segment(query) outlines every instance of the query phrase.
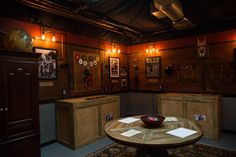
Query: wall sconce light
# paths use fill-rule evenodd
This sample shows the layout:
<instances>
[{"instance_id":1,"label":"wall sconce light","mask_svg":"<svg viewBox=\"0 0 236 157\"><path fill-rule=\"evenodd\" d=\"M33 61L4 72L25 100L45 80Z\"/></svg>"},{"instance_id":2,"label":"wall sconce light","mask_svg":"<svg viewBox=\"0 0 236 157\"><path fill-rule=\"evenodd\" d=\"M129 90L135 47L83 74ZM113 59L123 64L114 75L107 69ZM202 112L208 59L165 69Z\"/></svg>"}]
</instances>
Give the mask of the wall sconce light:
<instances>
[{"instance_id":1,"label":"wall sconce light","mask_svg":"<svg viewBox=\"0 0 236 157\"><path fill-rule=\"evenodd\" d=\"M118 53L119 55L120 51L121 51L119 46L113 43L112 46L112 52L114 53Z\"/></svg>"},{"instance_id":2,"label":"wall sconce light","mask_svg":"<svg viewBox=\"0 0 236 157\"><path fill-rule=\"evenodd\" d=\"M155 47L155 43L150 43L146 45L146 53L151 53L160 51Z\"/></svg>"},{"instance_id":3,"label":"wall sconce light","mask_svg":"<svg viewBox=\"0 0 236 157\"><path fill-rule=\"evenodd\" d=\"M45 34L44 29L43 29L41 37L42 40L45 40L46 36L45 38Z\"/></svg>"},{"instance_id":4,"label":"wall sconce light","mask_svg":"<svg viewBox=\"0 0 236 157\"><path fill-rule=\"evenodd\" d=\"M41 39L44 40L46 39L46 34L52 34L51 41L55 42L56 40L55 35L55 31L52 30L48 28L44 27L42 27L42 32Z\"/></svg>"}]
</instances>

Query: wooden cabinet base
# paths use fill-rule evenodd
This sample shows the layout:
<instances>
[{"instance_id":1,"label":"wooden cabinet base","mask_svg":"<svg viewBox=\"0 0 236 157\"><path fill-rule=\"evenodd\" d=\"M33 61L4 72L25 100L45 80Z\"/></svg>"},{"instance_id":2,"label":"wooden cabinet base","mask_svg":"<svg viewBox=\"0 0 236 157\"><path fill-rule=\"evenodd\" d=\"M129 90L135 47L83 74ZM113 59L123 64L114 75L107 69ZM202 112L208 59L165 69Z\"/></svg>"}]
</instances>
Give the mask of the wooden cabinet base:
<instances>
[{"instance_id":1,"label":"wooden cabinet base","mask_svg":"<svg viewBox=\"0 0 236 157\"><path fill-rule=\"evenodd\" d=\"M221 95L199 94L177 93L167 93L165 94L158 94L158 113L167 116L174 116L181 117L193 120L199 124L202 128L204 131L204 136L210 138L214 139L218 139L220 137L221 131Z\"/></svg>"},{"instance_id":2,"label":"wooden cabinet base","mask_svg":"<svg viewBox=\"0 0 236 157\"><path fill-rule=\"evenodd\" d=\"M104 134L104 126L106 123L108 121L119 118L119 96L114 96L108 95L106 96L96 96L97 98L93 99L89 97L75 98L70 99L58 100L56 103L57 130L57 140L61 143L73 149L77 149L97 139L102 137Z\"/></svg>"}]
</instances>

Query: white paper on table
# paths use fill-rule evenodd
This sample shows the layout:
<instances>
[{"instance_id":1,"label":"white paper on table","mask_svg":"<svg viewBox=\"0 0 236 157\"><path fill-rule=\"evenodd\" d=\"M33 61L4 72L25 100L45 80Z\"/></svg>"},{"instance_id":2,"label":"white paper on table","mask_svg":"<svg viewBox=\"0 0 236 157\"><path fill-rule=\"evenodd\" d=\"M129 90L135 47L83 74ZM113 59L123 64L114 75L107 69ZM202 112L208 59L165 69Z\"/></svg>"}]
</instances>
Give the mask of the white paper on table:
<instances>
[{"instance_id":1,"label":"white paper on table","mask_svg":"<svg viewBox=\"0 0 236 157\"><path fill-rule=\"evenodd\" d=\"M120 135L128 137L131 137L137 134L141 133L141 131L136 130L132 129L131 130L121 133Z\"/></svg>"},{"instance_id":2,"label":"white paper on table","mask_svg":"<svg viewBox=\"0 0 236 157\"><path fill-rule=\"evenodd\" d=\"M179 120L175 117L165 117L165 118L164 122L177 121Z\"/></svg>"},{"instance_id":3,"label":"white paper on table","mask_svg":"<svg viewBox=\"0 0 236 157\"><path fill-rule=\"evenodd\" d=\"M126 118L123 119L117 121L121 122L126 123L128 124L139 120L141 119L130 117Z\"/></svg>"},{"instance_id":4,"label":"white paper on table","mask_svg":"<svg viewBox=\"0 0 236 157\"><path fill-rule=\"evenodd\" d=\"M170 135L176 136L182 138L184 138L193 134L197 133L197 131L184 128L179 128L177 129L176 129L166 132L168 134L172 134Z\"/></svg>"}]
</instances>

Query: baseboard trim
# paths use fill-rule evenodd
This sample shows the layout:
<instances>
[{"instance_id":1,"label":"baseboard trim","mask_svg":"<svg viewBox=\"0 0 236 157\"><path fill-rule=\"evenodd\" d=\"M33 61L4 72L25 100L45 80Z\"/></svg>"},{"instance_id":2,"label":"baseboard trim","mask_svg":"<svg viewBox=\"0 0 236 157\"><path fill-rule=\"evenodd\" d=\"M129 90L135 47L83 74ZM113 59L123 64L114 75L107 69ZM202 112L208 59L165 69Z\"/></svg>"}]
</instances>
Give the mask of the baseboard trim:
<instances>
[{"instance_id":1,"label":"baseboard trim","mask_svg":"<svg viewBox=\"0 0 236 157\"><path fill-rule=\"evenodd\" d=\"M42 147L44 147L54 143L56 143L57 140L55 138L54 140L48 141L41 144L39 145Z\"/></svg>"}]
</instances>

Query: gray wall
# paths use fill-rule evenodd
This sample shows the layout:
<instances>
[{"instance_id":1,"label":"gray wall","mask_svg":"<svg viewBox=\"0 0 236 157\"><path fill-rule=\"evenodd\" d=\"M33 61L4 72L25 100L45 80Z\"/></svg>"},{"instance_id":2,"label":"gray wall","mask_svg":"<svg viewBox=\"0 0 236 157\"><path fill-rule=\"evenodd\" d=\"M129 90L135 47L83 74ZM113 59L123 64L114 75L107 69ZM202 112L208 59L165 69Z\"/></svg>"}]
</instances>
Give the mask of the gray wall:
<instances>
[{"instance_id":1,"label":"gray wall","mask_svg":"<svg viewBox=\"0 0 236 157\"><path fill-rule=\"evenodd\" d=\"M129 102L130 96L129 98L129 93L120 93L115 95L120 96L120 117L124 117L128 115L127 114L129 111Z\"/></svg>"},{"instance_id":2,"label":"gray wall","mask_svg":"<svg viewBox=\"0 0 236 157\"><path fill-rule=\"evenodd\" d=\"M120 96L120 116L122 117L132 115L146 114L150 114L157 113L157 107L156 94L154 93L131 92L130 92L126 92L128 93L123 93L115 94ZM55 111L55 104L53 103L49 103L47 104L41 104L39 108L40 108L40 120L41 144L47 142L49 142L56 139L56 132ZM222 100L222 129L225 130L236 131L236 98L227 97L223 97Z\"/></svg>"},{"instance_id":3,"label":"gray wall","mask_svg":"<svg viewBox=\"0 0 236 157\"><path fill-rule=\"evenodd\" d=\"M236 131L236 98L228 97L223 97L222 100L222 128L223 130L227 130Z\"/></svg>"},{"instance_id":4,"label":"gray wall","mask_svg":"<svg viewBox=\"0 0 236 157\"><path fill-rule=\"evenodd\" d=\"M55 111L55 104L53 103L49 103L47 104L40 104L39 108L40 114L40 143L42 144L48 142L49 142L56 139L56 132Z\"/></svg>"},{"instance_id":5,"label":"gray wall","mask_svg":"<svg viewBox=\"0 0 236 157\"><path fill-rule=\"evenodd\" d=\"M150 114L157 113L156 104L156 94L139 92L128 92L126 93L120 93L115 95L121 96L120 97L120 116L122 117L131 115Z\"/></svg>"},{"instance_id":6,"label":"gray wall","mask_svg":"<svg viewBox=\"0 0 236 157\"><path fill-rule=\"evenodd\" d=\"M129 105L129 110L128 114L133 115L148 114L152 114L156 113L156 94L149 93L135 92L130 92L129 94L129 98L130 98L128 103Z\"/></svg>"}]
</instances>

